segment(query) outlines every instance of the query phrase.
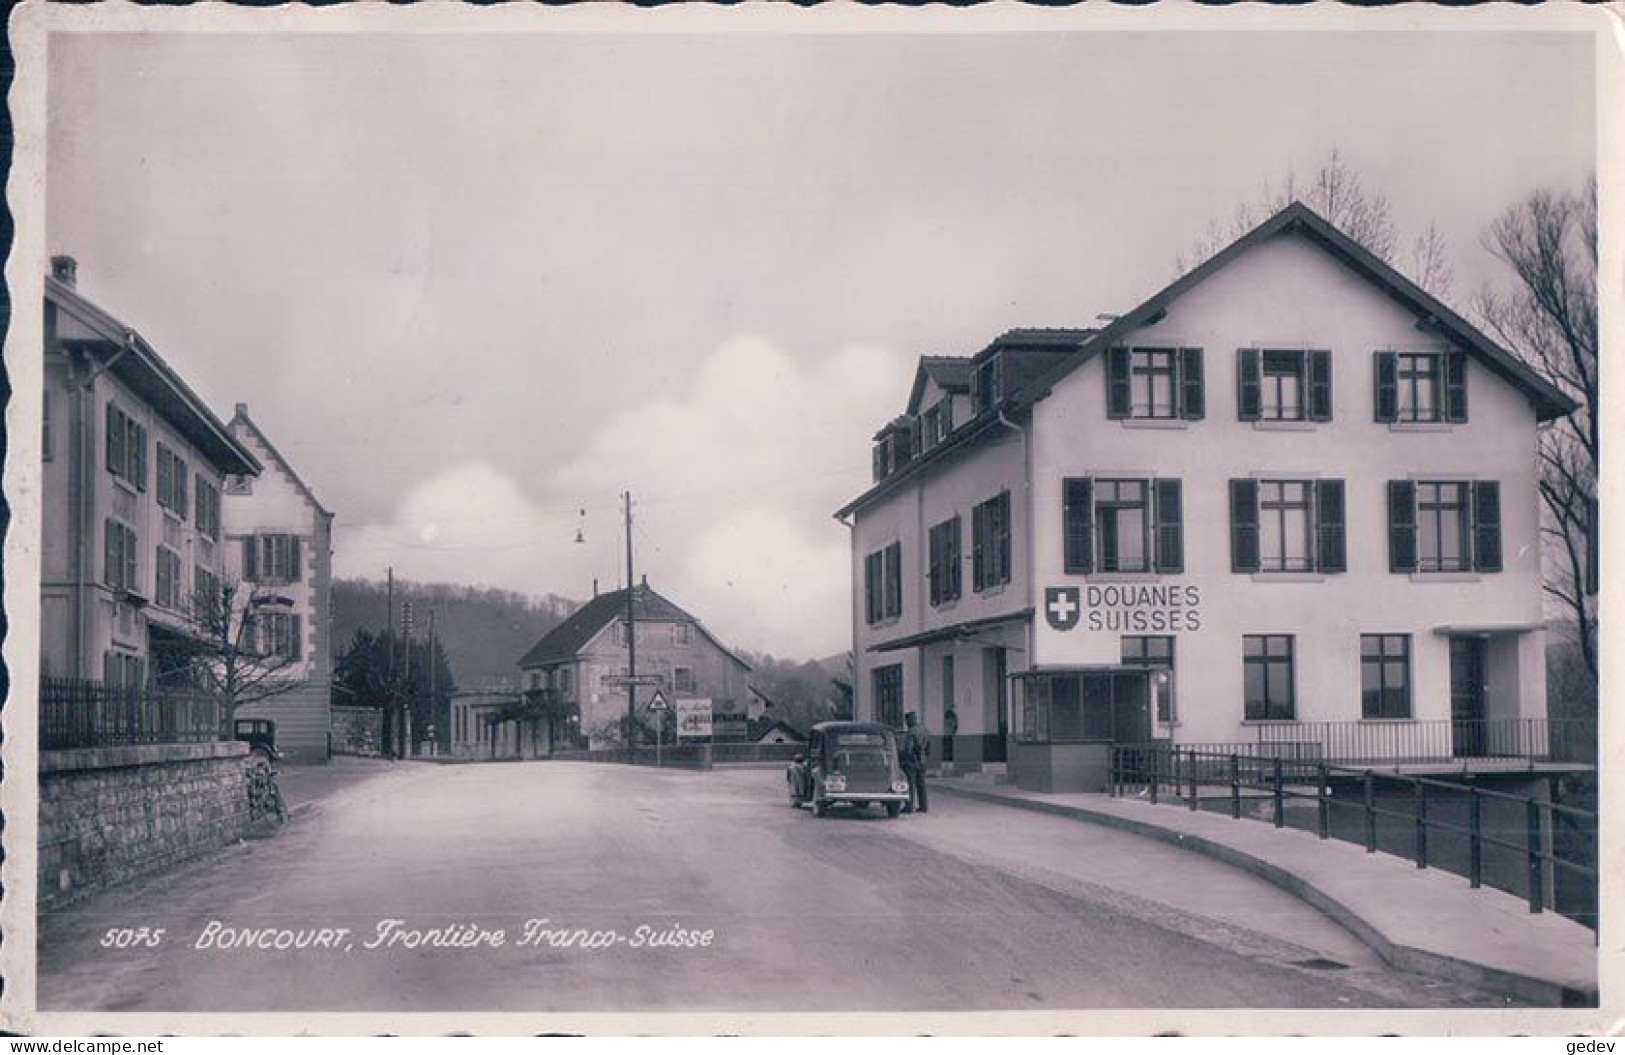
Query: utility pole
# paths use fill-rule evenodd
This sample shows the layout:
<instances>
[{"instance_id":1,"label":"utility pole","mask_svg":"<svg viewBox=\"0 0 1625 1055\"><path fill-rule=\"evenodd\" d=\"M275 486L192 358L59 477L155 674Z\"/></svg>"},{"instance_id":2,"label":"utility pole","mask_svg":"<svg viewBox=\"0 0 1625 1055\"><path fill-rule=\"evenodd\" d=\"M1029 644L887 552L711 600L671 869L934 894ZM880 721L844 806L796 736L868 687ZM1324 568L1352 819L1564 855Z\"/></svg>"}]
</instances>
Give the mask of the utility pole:
<instances>
[{"instance_id":1,"label":"utility pole","mask_svg":"<svg viewBox=\"0 0 1625 1055\"><path fill-rule=\"evenodd\" d=\"M412 659L412 645L414 628L413 609L411 600L404 600L403 605L404 668L402 684L404 690L400 718L400 731L401 757L406 758L410 749L410 694Z\"/></svg>"},{"instance_id":2,"label":"utility pole","mask_svg":"<svg viewBox=\"0 0 1625 1055\"><path fill-rule=\"evenodd\" d=\"M629 678L635 679L637 674L636 659L635 584L633 570L632 519L632 498L629 490L623 494L625 506L627 584L627 625L628 671ZM627 683L628 702L626 731L628 762L632 762L635 756L636 696L635 680Z\"/></svg>"},{"instance_id":3,"label":"utility pole","mask_svg":"<svg viewBox=\"0 0 1625 1055\"><path fill-rule=\"evenodd\" d=\"M395 725L398 700L398 687L395 668L395 628L393 594L393 569L391 565L388 570L386 593L386 626L388 665L388 682L390 689L390 698L387 702L384 726L387 734L386 755L392 757L398 756L395 743Z\"/></svg>"},{"instance_id":4,"label":"utility pole","mask_svg":"<svg viewBox=\"0 0 1625 1055\"><path fill-rule=\"evenodd\" d=\"M428 623L429 629L428 658L428 677L430 708L430 737L433 753L439 754L440 740L444 731L441 725L441 717L437 691L435 610L431 607L429 611Z\"/></svg>"}]
</instances>

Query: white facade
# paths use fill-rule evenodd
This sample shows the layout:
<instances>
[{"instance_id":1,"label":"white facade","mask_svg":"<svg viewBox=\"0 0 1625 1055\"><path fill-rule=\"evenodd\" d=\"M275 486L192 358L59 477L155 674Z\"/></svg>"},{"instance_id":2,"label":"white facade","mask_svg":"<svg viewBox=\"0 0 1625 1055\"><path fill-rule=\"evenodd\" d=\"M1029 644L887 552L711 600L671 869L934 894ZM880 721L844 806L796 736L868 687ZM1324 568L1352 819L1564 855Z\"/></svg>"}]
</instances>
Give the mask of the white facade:
<instances>
[{"instance_id":1,"label":"white facade","mask_svg":"<svg viewBox=\"0 0 1625 1055\"><path fill-rule=\"evenodd\" d=\"M1539 419L1557 413L1563 398L1440 306L1362 255L1301 206L1294 206L1104 331L1012 331L974 359L978 368L1003 355L1001 398L979 415L966 411L941 452L922 451L851 505L858 716L893 719L918 710L932 733L957 732L945 755L961 763L1004 759L999 741L1133 740L1133 707L1145 712L1143 738L1199 745L1279 741L1359 743L1361 751L1397 757L1460 735L1465 715L1482 722L1545 719L1544 656L1536 454ZM1110 349L1199 349L1201 409L1190 414L1109 407ZM1455 365L1465 362L1464 420L1378 421L1378 353L1438 353L1405 365L1405 400L1461 400ZM1463 509L1429 509L1407 538L1449 566L1461 540L1463 568L1392 571L1390 498L1396 495L1460 495ZM1010 494L1008 580L978 591L972 582L974 506L1004 492ZM1148 669L1130 656L1147 636L1172 654L1172 672L1112 690L1116 729L1078 717L1097 678ZM960 518L961 596L932 604L931 525ZM901 606L871 600L865 584L882 565L869 558L895 543L901 554ZM1241 349L1257 349L1268 389L1266 421L1242 413ZM1171 385L1195 374L1187 359L1121 352L1152 388L1153 362L1178 363ZM1330 370L1329 404L1308 412L1311 349ZM1159 480L1171 491L1167 568L1156 561ZM1267 552L1257 571L1235 555L1248 531ZM1291 661L1244 663L1244 651L1266 649ZM1389 663L1361 662L1364 647L1389 650ZM1333 548L1319 568L1322 515ZM1304 511L1278 508L1282 494L1304 498ZM902 701L886 700L897 667ZM1124 397L1141 376L1118 374ZM1107 508L1120 491L1125 509Z\"/></svg>"}]
</instances>

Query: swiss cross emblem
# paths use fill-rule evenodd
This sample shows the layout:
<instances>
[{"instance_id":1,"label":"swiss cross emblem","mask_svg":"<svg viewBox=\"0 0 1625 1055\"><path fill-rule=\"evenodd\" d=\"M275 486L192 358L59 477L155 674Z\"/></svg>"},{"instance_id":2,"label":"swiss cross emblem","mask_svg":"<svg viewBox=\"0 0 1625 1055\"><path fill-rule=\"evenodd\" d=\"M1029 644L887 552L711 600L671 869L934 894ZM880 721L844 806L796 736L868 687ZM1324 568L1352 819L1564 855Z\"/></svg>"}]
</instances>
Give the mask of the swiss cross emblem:
<instances>
[{"instance_id":1,"label":"swiss cross emblem","mask_svg":"<svg viewBox=\"0 0 1625 1055\"><path fill-rule=\"evenodd\" d=\"M1046 619L1051 628L1058 631L1067 631L1073 629L1078 623L1081 613L1080 590L1076 587L1048 587L1045 592L1044 611Z\"/></svg>"}]
</instances>

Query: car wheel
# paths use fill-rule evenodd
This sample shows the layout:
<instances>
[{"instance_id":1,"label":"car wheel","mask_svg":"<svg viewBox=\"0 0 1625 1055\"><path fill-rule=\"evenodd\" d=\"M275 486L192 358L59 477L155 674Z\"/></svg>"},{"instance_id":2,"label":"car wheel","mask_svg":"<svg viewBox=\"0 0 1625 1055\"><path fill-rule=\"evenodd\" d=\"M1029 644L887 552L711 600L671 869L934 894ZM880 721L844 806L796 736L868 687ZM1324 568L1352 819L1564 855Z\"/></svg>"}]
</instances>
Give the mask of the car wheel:
<instances>
[{"instance_id":1,"label":"car wheel","mask_svg":"<svg viewBox=\"0 0 1625 1055\"><path fill-rule=\"evenodd\" d=\"M901 804L896 802L887 802L885 807L888 818L895 818L899 816L901 808Z\"/></svg>"}]
</instances>

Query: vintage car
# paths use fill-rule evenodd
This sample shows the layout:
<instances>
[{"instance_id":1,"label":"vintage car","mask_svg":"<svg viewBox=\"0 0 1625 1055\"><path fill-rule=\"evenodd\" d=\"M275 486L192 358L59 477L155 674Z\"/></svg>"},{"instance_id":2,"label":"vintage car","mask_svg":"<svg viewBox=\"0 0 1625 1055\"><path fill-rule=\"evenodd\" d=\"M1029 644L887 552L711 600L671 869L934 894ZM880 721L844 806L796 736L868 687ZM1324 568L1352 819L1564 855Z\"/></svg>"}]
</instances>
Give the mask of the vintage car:
<instances>
[{"instance_id":1,"label":"vintage car","mask_svg":"<svg viewBox=\"0 0 1625 1055\"><path fill-rule=\"evenodd\" d=\"M235 720L233 738L247 743L250 748L250 759L259 764L268 765L274 761L280 760L281 755L276 745L276 722L270 719L250 718L239 718Z\"/></svg>"},{"instance_id":2,"label":"vintage car","mask_svg":"<svg viewBox=\"0 0 1625 1055\"><path fill-rule=\"evenodd\" d=\"M792 807L810 803L815 816L822 817L835 805L867 806L882 805L893 818L909 800L908 783L900 771L894 731L879 723L839 721L821 723L812 727L805 753L796 755L785 772Z\"/></svg>"}]
</instances>

